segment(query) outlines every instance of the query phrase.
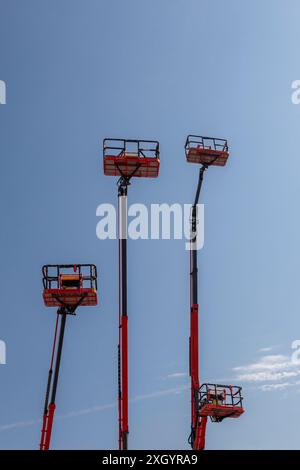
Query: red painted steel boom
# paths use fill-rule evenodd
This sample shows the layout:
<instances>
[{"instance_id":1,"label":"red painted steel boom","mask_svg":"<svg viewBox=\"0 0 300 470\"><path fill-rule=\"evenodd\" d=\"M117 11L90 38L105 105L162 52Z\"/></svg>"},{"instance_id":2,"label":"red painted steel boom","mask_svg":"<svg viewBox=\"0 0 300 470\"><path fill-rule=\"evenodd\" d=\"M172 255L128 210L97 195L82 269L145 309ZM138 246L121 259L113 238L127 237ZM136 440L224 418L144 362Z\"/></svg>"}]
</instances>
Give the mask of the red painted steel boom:
<instances>
[{"instance_id":1,"label":"red painted steel boom","mask_svg":"<svg viewBox=\"0 0 300 470\"><path fill-rule=\"evenodd\" d=\"M54 341L53 345L51 362L49 371L45 402L43 420L43 424L41 436L40 446L40 450L49 450L55 409L56 407L55 402L58 379L61 357L64 335L67 311L64 307L58 310L54 337ZM52 380L53 364L55 352L58 321L59 316L61 316L60 328L59 341L56 353L56 360L54 374L53 385ZM49 400L51 385L52 385L51 395L49 404Z\"/></svg>"},{"instance_id":2,"label":"red painted steel boom","mask_svg":"<svg viewBox=\"0 0 300 470\"><path fill-rule=\"evenodd\" d=\"M199 309L198 302L198 277L197 254L197 206L199 199L204 173L207 167L205 164L200 170L198 185L194 204L192 208L191 224L190 261L190 366L191 388L191 432L189 440L191 447L195 450L203 450L205 445L205 436L207 420L199 415L198 394L200 385L199 378L199 336L198 313Z\"/></svg>"},{"instance_id":3,"label":"red painted steel boom","mask_svg":"<svg viewBox=\"0 0 300 470\"><path fill-rule=\"evenodd\" d=\"M128 435L129 431L128 420L128 327L127 304L127 188L129 181L125 178L121 178L119 182L118 199L119 231L119 343L118 347L119 355L119 390L118 395L119 407L119 450L128 450Z\"/></svg>"}]
</instances>

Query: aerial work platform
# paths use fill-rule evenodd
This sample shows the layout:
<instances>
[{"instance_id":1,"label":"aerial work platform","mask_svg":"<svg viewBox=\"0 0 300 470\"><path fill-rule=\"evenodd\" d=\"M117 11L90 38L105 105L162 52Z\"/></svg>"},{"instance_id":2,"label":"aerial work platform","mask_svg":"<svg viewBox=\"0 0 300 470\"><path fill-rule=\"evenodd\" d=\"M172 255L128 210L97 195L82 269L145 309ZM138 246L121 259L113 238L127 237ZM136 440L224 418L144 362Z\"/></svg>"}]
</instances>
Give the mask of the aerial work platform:
<instances>
[{"instance_id":1,"label":"aerial work platform","mask_svg":"<svg viewBox=\"0 0 300 470\"><path fill-rule=\"evenodd\" d=\"M241 394L242 388L238 386L211 384L202 384L199 390L199 413L201 417L210 417L211 421L216 422L220 422L226 418L238 418L244 411L242 404L243 398Z\"/></svg>"},{"instance_id":2,"label":"aerial work platform","mask_svg":"<svg viewBox=\"0 0 300 470\"><path fill-rule=\"evenodd\" d=\"M159 173L160 159L159 142L151 140L114 139L110 138L105 138L103 142L103 156L104 174L108 176L115 176L119 177L117 182L118 192L118 243L119 275L118 279L119 287L119 323L118 362L118 418L119 436L118 438L119 450L128 450L129 422L128 366L129 365L128 346L128 322L127 299L127 197L128 187L131 183L133 177L157 178Z\"/></svg>"},{"instance_id":3,"label":"aerial work platform","mask_svg":"<svg viewBox=\"0 0 300 470\"><path fill-rule=\"evenodd\" d=\"M186 140L185 149L187 161L191 163L196 163L211 166L209 165L220 166L225 166L229 155L227 141L226 139L213 138L193 135L189 135Z\"/></svg>"},{"instance_id":4,"label":"aerial work platform","mask_svg":"<svg viewBox=\"0 0 300 470\"><path fill-rule=\"evenodd\" d=\"M103 154L104 174L108 176L133 177L141 177L156 178L159 173L160 160L159 155L159 144L157 141L118 139L104 139L103 144Z\"/></svg>"},{"instance_id":5,"label":"aerial work platform","mask_svg":"<svg viewBox=\"0 0 300 470\"><path fill-rule=\"evenodd\" d=\"M55 327L53 344L45 398L40 445L40 450L49 450L50 446L55 409L56 409L56 396L64 337L66 321L68 315L75 315L76 311L79 306L88 306L97 305L97 269L95 265L91 264L73 264L71 265L45 265L42 269L44 291L43 296L44 302L47 307L58 307ZM60 324L59 333L58 326Z\"/></svg>"},{"instance_id":6,"label":"aerial work platform","mask_svg":"<svg viewBox=\"0 0 300 470\"><path fill-rule=\"evenodd\" d=\"M192 236L190 242L190 336L189 340L190 356L191 400L191 432L189 438L189 442L193 450L204 450L208 417L212 422L220 422L226 418L238 418L244 411L242 404L241 387L237 386L210 384L205 383L201 385L199 374L199 306L198 283L198 260L197 237L197 212L204 175L209 166L225 166L229 155L227 140L218 138L189 135L186 140L185 147L186 158L188 162L200 164L198 181L190 222L190 227Z\"/></svg>"},{"instance_id":7,"label":"aerial work platform","mask_svg":"<svg viewBox=\"0 0 300 470\"><path fill-rule=\"evenodd\" d=\"M69 307L73 307L78 305L83 306L93 306L97 305L97 270L95 265L91 264L80 264L78 265L47 265L43 266L43 284L44 288L43 295L44 302L47 307L59 307L64 306Z\"/></svg>"}]
</instances>

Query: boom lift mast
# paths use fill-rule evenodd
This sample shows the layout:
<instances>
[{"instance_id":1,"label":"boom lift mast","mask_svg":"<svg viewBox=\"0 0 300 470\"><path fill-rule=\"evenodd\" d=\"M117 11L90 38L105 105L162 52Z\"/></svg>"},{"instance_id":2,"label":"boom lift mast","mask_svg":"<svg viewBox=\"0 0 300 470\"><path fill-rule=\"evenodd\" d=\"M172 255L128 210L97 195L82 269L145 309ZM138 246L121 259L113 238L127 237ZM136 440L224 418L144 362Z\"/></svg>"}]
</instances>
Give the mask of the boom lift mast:
<instances>
[{"instance_id":1,"label":"boom lift mast","mask_svg":"<svg viewBox=\"0 0 300 470\"><path fill-rule=\"evenodd\" d=\"M42 267L44 289L43 294L44 303L48 307L58 307L50 365L47 384L43 416L43 421L40 444L40 450L49 450L55 409L56 396L60 367L66 321L67 315L76 315L76 311L79 306L92 306L97 305L97 270L95 265L78 264L76 265L46 265ZM56 346L59 319L60 317L60 328L58 342ZM54 367L54 377L53 374L53 365ZM73 273L69 274L72 269Z\"/></svg>"},{"instance_id":2,"label":"boom lift mast","mask_svg":"<svg viewBox=\"0 0 300 470\"><path fill-rule=\"evenodd\" d=\"M128 323L127 300L127 193L132 177L157 177L159 172L160 159L159 158L159 143L155 141L116 139L104 139L103 144L103 152L104 174L110 176L119 176L118 184L118 233L119 255L119 331L118 354L118 406L119 424L118 442L119 450L127 450L129 429L128 418Z\"/></svg>"},{"instance_id":3,"label":"boom lift mast","mask_svg":"<svg viewBox=\"0 0 300 470\"><path fill-rule=\"evenodd\" d=\"M198 414L198 408L197 397L200 386L199 377L199 340L198 309L198 276L197 253L197 208L203 180L204 173L207 168L207 164L203 164L200 169L197 189L194 203L192 207L191 226L190 257L190 366L191 388L191 434L189 440L192 448L196 450L200 450L204 449L205 443L205 437L207 421L207 417L201 418Z\"/></svg>"},{"instance_id":4,"label":"boom lift mast","mask_svg":"<svg viewBox=\"0 0 300 470\"><path fill-rule=\"evenodd\" d=\"M227 417L238 418L244 411L242 405L241 387L234 387L230 385L202 384L200 387L199 372L199 329L198 318L199 314L198 293L198 274L197 251L197 209L203 181L204 174L208 167L212 165L219 166L225 166L229 155L227 140L191 135L186 139L185 150L188 162L201 164L195 198L192 210L190 225L191 225L190 246L190 336L189 340L190 356L191 400L191 433L189 438L189 442L193 450L204 450L207 422L209 416L213 422L220 422Z\"/></svg>"},{"instance_id":5,"label":"boom lift mast","mask_svg":"<svg viewBox=\"0 0 300 470\"><path fill-rule=\"evenodd\" d=\"M119 226L118 230L119 256L119 332L118 355L118 399L119 421L119 436L118 440L119 446L119 450L128 450L128 435L129 431L128 424L128 326L127 303L127 192L130 181L130 177L122 176L118 182L118 218Z\"/></svg>"}]
</instances>

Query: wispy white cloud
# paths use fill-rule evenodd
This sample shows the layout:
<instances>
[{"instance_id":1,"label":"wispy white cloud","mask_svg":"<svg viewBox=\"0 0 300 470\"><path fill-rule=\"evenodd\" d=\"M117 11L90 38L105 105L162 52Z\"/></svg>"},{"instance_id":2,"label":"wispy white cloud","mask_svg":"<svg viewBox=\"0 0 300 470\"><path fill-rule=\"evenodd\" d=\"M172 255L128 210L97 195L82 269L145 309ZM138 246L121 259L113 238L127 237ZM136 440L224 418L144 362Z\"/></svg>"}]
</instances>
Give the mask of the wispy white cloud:
<instances>
[{"instance_id":1,"label":"wispy white cloud","mask_svg":"<svg viewBox=\"0 0 300 470\"><path fill-rule=\"evenodd\" d=\"M67 413L63 414L56 414L55 419L58 420L81 416L82 415L90 414L91 413L104 411L104 410L116 407L116 403L110 403L110 404L95 406L79 410L71 411ZM27 427L43 423L41 419L33 419L31 420L20 421L16 422L2 425L0 425L0 432L1 432L17 428Z\"/></svg>"},{"instance_id":2,"label":"wispy white cloud","mask_svg":"<svg viewBox=\"0 0 300 470\"><path fill-rule=\"evenodd\" d=\"M273 351L275 347L274 346L270 346L268 347L264 347L259 349L260 354L261 353L264 353Z\"/></svg>"},{"instance_id":3,"label":"wispy white cloud","mask_svg":"<svg viewBox=\"0 0 300 470\"><path fill-rule=\"evenodd\" d=\"M255 384L266 382L266 383L257 387L259 389L263 391L267 391L282 390L297 385L300 381L296 381L295 379L300 376L300 364L292 360L292 357L280 354L270 354L268 355L264 355L257 361L249 364L238 366L233 369L236 374L235 380L242 382L257 383Z\"/></svg>"},{"instance_id":4,"label":"wispy white cloud","mask_svg":"<svg viewBox=\"0 0 300 470\"><path fill-rule=\"evenodd\" d=\"M161 397L166 395L177 394L181 393L189 389L189 385L180 385L182 386L177 386L169 389L156 391L151 393L138 396L137 396L130 400L132 403L153 398L156 398Z\"/></svg>"},{"instance_id":5,"label":"wispy white cloud","mask_svg":"<svg viewBox=\"0 0 300 470\"><path fill-rule=\"evenodd\" d=\"M290 357L283 355L265 355L260 358L257 362L241 366L235 367L234 370L237 371L245 371L250 372L248 371L265 370L279 370L284 369L290 366L291 362Z\"/></svg>"},{"instance_id":6,"label":"wispy white cloud","mask_svg":"<svg viewBox=\"0 0 300 470\"><path fill-rule=\"evenodd\" d=\"M110 404L102 405L98 405L91 407L86 408L79 410L72 411L65 414L57 415L56 419L63 419L75 417L79 417L79 416L93 413L97 412L101 412L106 410L109 409L116 408L116 403L108 403Z\"/></svg>"},{"instance_id":7,"label":"wispy white cloud","mask_svg":"<svg viewBox=\"0 0 300 470\"><path fill-rule=\"evenodd\" d=\"M238 380L251 382L266 381L280 381L292 377L296 377L300 375L300 368L299 364L293 362L288 356L282 355L264 355L257 362L246 365L235 367L233 370L238 373L237 378Z\"/></svg>"},{"instance_id":8,"label":"wispy white cloud","mask_svg":"<svg viewBox=\"0 0 300 470\"><path fill-rule=\"evenodd\" d=\"M157 398L168 395L179 394L189 389L188 385L181 385L175 387L163 390L159 390L146 394L136 396L129 400L132 403ZM111 403L103 405L99 405L69 412L65 414L57 414L55 417L56 420L65 419L104 411L108 409L112 409L117 407L116 401L115 403ZM37 425L42 423L42 419L32 419L6 424L0 425L0 432L8 431L9 430Z\"/></svg>"},{"instance_id":9,"label":"wispy white cloud","mask_svg":"<svg viewBox=\"0 0 300 470\"><path fill-rule=\"evenodd\" d=\"M288 378L297 377L300 373L298 372L290 372L286 371L280 372L266 372L262 371L262 372L253 373L249 374L241 374L236 378L240 381L255 382L275 381L279 381L284 380Z\"/></svg>"},{"instance_id":10,"label":"wispy white cloud","mask_svg":"<svg viewBox=\"0 0 300 470\"><path fill-rule=\"evenodd\" d=\"M269 391L282 390L293 386L296 385L290 382L284 382L284 383L266 384L263 385L257 388L265 392Z\"/></svg>"},{"instance_id":11,"label":"wispy white cloud","mask_svg":"<svg viewBox=\"0 0 300 470\"><path fill-rule=\"evenodd\" d=\"M187 373L185 372L177 372L167 375L167 379L173 379L185 377L187 376Z\"/></svg>"},{"instance_id":12,"label":"wispy white cloud","mask_svg":"<svg viewBox=\"0 0 300 470\"><path fill-rule=\"evenodd\" d=\"M0 432L6 431L9 430L16 428L28 427L34 425L41 423L41 420L39 419L35 419L37 420L33 420L21 421L8 424L0 425Z\"/></svg>"}]
</instances>

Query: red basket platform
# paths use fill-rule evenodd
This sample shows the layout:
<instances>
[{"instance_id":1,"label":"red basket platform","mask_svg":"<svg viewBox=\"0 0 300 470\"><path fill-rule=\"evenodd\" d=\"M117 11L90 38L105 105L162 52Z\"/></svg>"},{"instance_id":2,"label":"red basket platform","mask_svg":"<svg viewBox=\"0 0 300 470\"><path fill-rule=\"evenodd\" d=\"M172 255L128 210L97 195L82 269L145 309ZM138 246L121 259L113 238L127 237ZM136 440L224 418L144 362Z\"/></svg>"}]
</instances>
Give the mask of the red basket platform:
<instances>
[{"instance_id":1,"label":"red basket platform","mask_svg":"<svg viewBox=\"0 0 300 470\"><path fill-rule=\"evenodd\" d=\"M46 265L42 267L43 277L43 287L44 285L43 296L44 304L48 307L66 307L89 306L94 306L98 304L97 287L97 269L95 265L91 264L76 264L74 265Z\"/></svg>"},{"instance_id":2,"label":"red basket platform","mask_svg":"<svg viewBox=\"0 0 300 470\"><path fill-rule=\"evenodd\" d=\"M204 417L203 416L215 418L237 418L242 414L244 413L244 409L242 407L238 407L227 405L204 404L201 408L200 412L200 416Z\"/></svg>"},{"instance_id":3,"label":"red basket platform","mask_svg":"<svg viewBox=\"0 0 300 470\"><path fill-rule=\"evenodd\" d=\"M159 159L153 158L141 158L136 155L132 154L125 154L119 157L109 156L104 157L104 174L108 176L128 176L141 177L156 178L159 173Z\"/></svg>"},{"instance_id":4,"label":"red basket platform","mask_svg":"<svg viewBox=\"0 0 300 470\"><path fill-rule=\"evenodd\" d=\"M199 406L199 414L203 417L210 417L213 422L219 422L226 418L237 418L244 413L244 409L242 405L243 399L241 392L242 391L241 387L237 386L213 384L202 384L199 390L198 400Z\"/></svg>"},{"instance_id":5,"label":"red basket platform","mask_svg":"<svg viewBox=\"0 0 300 470\"><path fill-rule=\"evenodd\" d=\"M81 289L72 290L56 289L44 289L43 294L44 303L48 307L61 307L62 305L73 306L77 305L81 298L84 299L80 302L80 306L96 306L98 301L97 297L97 293L95 289L87 288L83 288Z\"/></svg>"},{"instance_id":6,"label":"red basket platform","mask_svg":"<svg viewBox=\"0 0 300 470\"><path fill-rule=\"evenodd\" d=\"M185 147L187 161L191 163L204 164L208 165L221 166L225 166L229 155L227 143L226 139L221 139L206 137L189 135L187 139Z\"/></svg>"},{"instance_id":7,"label":"red basket platform","mask_svg":"<svg viewBox=\"0 0 300 470\"><path fill-rule=\"evenodd\" d=\"M159 153L159 145L157 141L132 140L118 139L105 139L103 143L103 154L104 174L108 176L140 177L153 178L158 177L160 164Z\"/></svg>"}]
</instances>

